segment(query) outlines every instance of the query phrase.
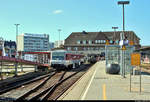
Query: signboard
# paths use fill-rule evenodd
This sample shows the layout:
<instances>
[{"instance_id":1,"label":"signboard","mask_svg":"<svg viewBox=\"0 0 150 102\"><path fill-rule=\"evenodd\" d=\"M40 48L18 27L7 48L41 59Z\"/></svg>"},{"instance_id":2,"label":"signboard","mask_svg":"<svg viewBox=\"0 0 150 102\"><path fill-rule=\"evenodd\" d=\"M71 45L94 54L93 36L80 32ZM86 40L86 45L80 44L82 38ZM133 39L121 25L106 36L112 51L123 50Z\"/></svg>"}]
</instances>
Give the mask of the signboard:
<instances>
[{"instance_id":1,"label":"signboard","mask_svg":"<svg viewBox=\"0 0 150 102\"><path fill-rule=\"evenodd\" d=\"M140 53L132 53L131 56L131 65L134 66L139 66L140 64L141 57Z\"/></svg>"}]
</instances>

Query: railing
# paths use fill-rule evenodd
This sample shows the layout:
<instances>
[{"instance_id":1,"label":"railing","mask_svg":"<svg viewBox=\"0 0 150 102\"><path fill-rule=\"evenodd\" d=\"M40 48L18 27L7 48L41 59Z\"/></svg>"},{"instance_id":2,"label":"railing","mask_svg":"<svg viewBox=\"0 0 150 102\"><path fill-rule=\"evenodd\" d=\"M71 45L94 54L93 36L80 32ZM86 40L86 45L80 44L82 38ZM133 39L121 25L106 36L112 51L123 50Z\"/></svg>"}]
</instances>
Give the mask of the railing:
<instances>
[{"instance_id":1,"label":"railing","mask_svg":"<svg viewBox=\"0 0 150 102\"><path fill-rule=\"evenodd\" d=\"M22 63L35 65L44 66L48 66L48 64L44 64L36 62L29 61L17 58L12 58L5 56L0 56L0 61L4 61L15 62Z\"/></svg>"}]
</instances>

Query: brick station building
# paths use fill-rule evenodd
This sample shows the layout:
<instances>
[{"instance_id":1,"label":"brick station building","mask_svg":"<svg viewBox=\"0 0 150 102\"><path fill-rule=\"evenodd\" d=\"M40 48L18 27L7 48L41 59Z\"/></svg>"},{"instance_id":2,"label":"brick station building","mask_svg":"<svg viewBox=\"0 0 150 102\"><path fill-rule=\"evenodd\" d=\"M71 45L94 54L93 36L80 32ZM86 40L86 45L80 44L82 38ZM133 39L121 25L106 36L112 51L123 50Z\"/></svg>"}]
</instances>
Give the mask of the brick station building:
<instances>
[{"instance_id":1,"label":"brick station building","mask_svg":"<svg viewBox=\"0 0 150 102\"><path fill-rule=\"evenodd\" d=\"M88 32L82 31L84 32L72 32L65 40L64 48L68 50L74 51L78 51L84 53L92 53L92 52L96 54L98 53L98 54L102 52L105 52L105 48L106 40L109 40L109 43L112 44L119 44L120 39L121 31L111 32ZM125 31L125 35L129 41L133 41L134 45L136 49L139 49L141 45L140 44L140 38L132 31Z\"/></svg>"}]
</instances>

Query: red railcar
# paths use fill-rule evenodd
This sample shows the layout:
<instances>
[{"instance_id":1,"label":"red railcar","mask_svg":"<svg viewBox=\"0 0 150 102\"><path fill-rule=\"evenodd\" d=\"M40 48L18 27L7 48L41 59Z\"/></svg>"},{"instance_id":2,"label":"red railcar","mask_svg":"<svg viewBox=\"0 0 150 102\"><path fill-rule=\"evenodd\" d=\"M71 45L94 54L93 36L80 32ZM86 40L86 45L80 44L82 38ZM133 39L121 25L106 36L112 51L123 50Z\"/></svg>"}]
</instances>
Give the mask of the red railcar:
<instances>
[{"instance_id":1,"label":"red railcar","mask_svg":"<svg viewBox=\"0 0 150 102\"><path fill-rule=\"evenodd\" d=\"M84 55L75 53L71 51L59 50L54 50L56 51L52 51L51 54L51 66L54 68L60 69L69 68L75 68L79 66L84 62Z\"/></svg>"}]
</instances>

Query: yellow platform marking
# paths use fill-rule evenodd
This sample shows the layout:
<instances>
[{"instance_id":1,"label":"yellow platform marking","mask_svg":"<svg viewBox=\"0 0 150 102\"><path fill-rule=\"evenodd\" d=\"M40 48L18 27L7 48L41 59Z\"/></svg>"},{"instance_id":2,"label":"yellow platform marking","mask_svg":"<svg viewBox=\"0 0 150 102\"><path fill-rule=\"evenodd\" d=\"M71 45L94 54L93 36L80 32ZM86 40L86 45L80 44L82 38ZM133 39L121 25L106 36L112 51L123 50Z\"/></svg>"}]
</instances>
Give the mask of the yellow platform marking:
<instances>
[{"instance_id":1,"label":"yellow platform marking","mask_svg":"<svg viewBox=\"0 0 150 102\"><path fill-rule=\"evenodd\" d=\"M104 100L108 99L106 97L106 86L107 85L103 84L103 100Z\"/></svg>"}]
</instances>

